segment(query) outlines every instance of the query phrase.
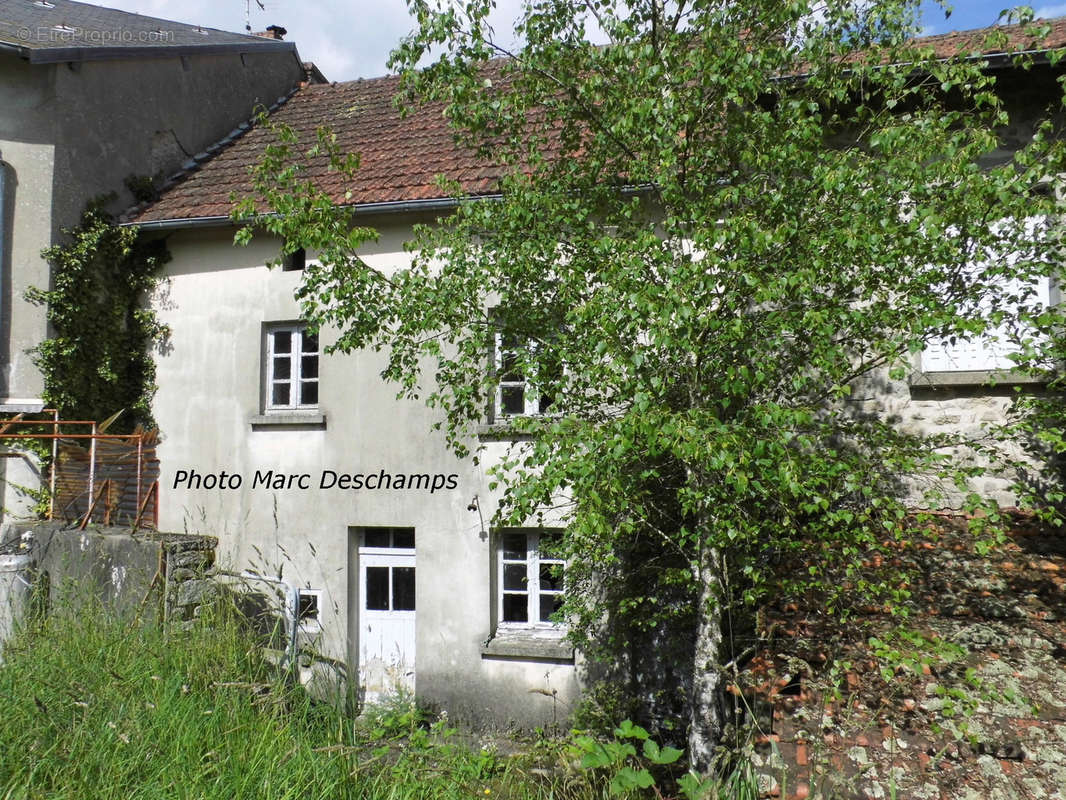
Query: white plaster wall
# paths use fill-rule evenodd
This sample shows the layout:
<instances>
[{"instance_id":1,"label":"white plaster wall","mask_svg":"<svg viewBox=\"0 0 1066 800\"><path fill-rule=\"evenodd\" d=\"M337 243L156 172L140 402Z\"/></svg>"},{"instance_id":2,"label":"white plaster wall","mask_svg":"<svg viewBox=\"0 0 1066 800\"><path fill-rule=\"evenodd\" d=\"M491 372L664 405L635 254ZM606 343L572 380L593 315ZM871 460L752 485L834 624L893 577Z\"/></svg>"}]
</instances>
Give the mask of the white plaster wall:
<instances>
[{"instance_id":1,"label":"white plaster wall","mask_svg":"<svg viewBox=\"0 0 1066 800\"><path fill-rule=\"evenodd\" d=\"M526 659L483 657L479 648L492 634L492 552L477 512L467 508L476 493L487 522L496 506L482 467L456 458L446 449L442 433L431 430L435 417L421 403L396 400L396 389L379 379L385 357L369 352L320 358L320 410L326 417L325 429L278 429L250 424L260 412L262 324L299 319L299 309L292 295L301 273L267 269L263 264L276 253L276 243L260 239L247 248L233 248L229 229L178 232L167 239L173 258L153 303L173 332L169 343L156 357L158 387L154 408L161 432L161 529L218 534L220 559L231 568L278 572L298 585L325 591L320 648L329 657L349 661L349 594L358 595L351 579L353 526L400 526L416 528L417 693L462 717L493 723L547 724L566 715L578 696L574 665ZM317 477L324 468L343 473L373 472L458 474L456 490L361 490L317 489ZM385 218L373 221L382 234L378 243L367 247L367 260L386 270L408 262L402 247L410 222ZM239 491L173 488L178 469L241 474L243 481ZM256 469L312 474L313 489L271 490L250 488ZM324 345L336 339L336 332L324 330L320 338Z\"/></svg>"}]
</instances>

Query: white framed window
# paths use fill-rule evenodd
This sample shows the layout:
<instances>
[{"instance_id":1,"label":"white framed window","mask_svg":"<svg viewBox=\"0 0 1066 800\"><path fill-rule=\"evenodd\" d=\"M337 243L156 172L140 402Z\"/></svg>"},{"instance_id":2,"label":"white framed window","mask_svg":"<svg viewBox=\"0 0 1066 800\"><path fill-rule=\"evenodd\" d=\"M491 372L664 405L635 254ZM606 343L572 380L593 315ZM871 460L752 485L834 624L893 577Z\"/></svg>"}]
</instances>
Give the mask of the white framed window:
<instances>
[{"instance_id":1,"label":"white framed window","mask_svg":"<svg viewBox=\"0 0 1066 800\"><path fill-rule=\"evenodd\" d=\"M996 246L984 246L976 259L961 270L961 277L966 283L980 281L988 288L979 305L968 310L990 320L994 314L1003 314L1003 323L989 327L983 335L966 337L958 336L935 339L927 343L920 356L920 368L923 373L950 372L978 372L1009 371L1017 365L1011 356L1020 352L1019 339L1033 332L1018 328L1016 320L1020 311L1047 308L1060 302L1058 283L1043 275L1027 280L995 276L990 266L1017 266L1020 258L1034 258L1034 252L997 252ZM1025 242L1044 241L1048 231L1048 220L1042 216L1015 221L1007 219L990 222L990 231L1004 237L1004 249L1009 248L1008 241L1020 241L1022 251L1026 251Z\"/></svg>"},{"instance_id":2,"label":"white framed window","mask_svg":"<svg viewBox=\"0 0 1066 800\"><path fill-rule=\"evenodd\" d=\"M317 632L321 630L321 613L323 606L323 590L298 589L297 598L298 603L297 614L297 622L300 630L304 632Z\"/></svg>"},{"instance_id":3,"label":"white framed window","mask_svg":"<svg viewBox=\"0 0 1066 800\"><path fill-rule=\"evenodd\" d=\"M1018 353L1019 347L1008 323L991 328L986 334L966 339L957 337L940 339L928 342L921 355L921 372L972 372L1005 371L1016 367L1011 355ZM1016 280L1002 281L1001 297L1028 297L1027 305L1036 305L1046 308L1053 303L1051 282L1047 277L1041 277L1029 288ZM993 298L988 298L982 305L982 312L992 311ZM1006 304L1005 311L1014 312L1017 304Z\"/></svg>"},{"instance_id":4,"label":"white framed window","mask_svg":"<svg viewBox=\"0 0 1066 800\"><path fill-rule=\"evenodd\" d=\"M494 415L496 419L504 419L508 417L540 415L548 412L552 402L551 397L545 393L537 391L528 378L524 366L531 351L536 345L527 338L513 333L497 332L494 342L494 365L498 381L494 406Z\"/></svg>"},{"instance_id":5,"label":"white framed window","mask_svg":"<svg viewBox=\"0 0 1066 800\"><path fill-rule=\"evenodd\" d=\"M363 598L363 609L373 612L414 612L416 592L415 543L415 529L399 527L368 527L360 528L360 558L362 562Z\"/></svg>"},{"instance_id":6,"label":"white framed window","mask_svg":"<svg viewBox=\"0 0 1066 800\"><path fill-rule=\"evenodd\" d=\"M309 332L304 323L270 325L266 327L265 411L288 411L317 408L319 399L319 344L317 334Z\"/></svg>"},{"instance_id":7,"label":"white framed window","mask_svg":"<svg viewBox=\"0 0 1066 800\"><path fill-rule=\"evenodd\" d=\"M565 562L558 554L558 543L561 537L561 531L548 529L504 529L498 533L497 566L498 604L496 608L500 627L562 627L553 617L561 608L563 600Z\"/></svg>"}]
</instances>

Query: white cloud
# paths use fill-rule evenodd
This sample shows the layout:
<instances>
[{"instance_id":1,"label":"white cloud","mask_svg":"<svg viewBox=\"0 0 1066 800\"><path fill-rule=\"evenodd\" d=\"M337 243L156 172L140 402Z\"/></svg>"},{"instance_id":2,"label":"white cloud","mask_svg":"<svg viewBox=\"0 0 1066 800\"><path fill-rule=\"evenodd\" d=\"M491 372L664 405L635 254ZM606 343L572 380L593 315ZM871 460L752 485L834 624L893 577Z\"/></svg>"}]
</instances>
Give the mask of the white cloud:
<instances>
[{"instance_id":1,"label":"white cloud","mask_svg":"<svg viewBox=\"0 0 1066 800\"><path fill-rule=\"evenodd\" d=\"M1040 18L1047 19L1066 15L1066 3L1060 4L1040 7L1035 10L1035 17Z\"/></svg>"},{"instance_id":2,"label":"white cloud","mask_svg":"<svg viewBox=\"0 0 1066 800\"><path fill-rule=\"evenodd\" d=\"M342 81L387 74L388 54L414 26L402 0L354 3L348 0L261 0L266 10L260 9L256 0L251 0L251 24L254 31L264 30L268 25L280 25L288 31L285 40L295 42L303 59L315 62L329 80ZM96 4L168 20L236 32L245 31L246 0L86 0ZM515 48L517 41L512 28L521 12L523 0L497 0L495 8L489 18L499 45L508 48ZM604 42L606 37L592 24L590 34L595 41Z\"/></svg>"}]
</instances>

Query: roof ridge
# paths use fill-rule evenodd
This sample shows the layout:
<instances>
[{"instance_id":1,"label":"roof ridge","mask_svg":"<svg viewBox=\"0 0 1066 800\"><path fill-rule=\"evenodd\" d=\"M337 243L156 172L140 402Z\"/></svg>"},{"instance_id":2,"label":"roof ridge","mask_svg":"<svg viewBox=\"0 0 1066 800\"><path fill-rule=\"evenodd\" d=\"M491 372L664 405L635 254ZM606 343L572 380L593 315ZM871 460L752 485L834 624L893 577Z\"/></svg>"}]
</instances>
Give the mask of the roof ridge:
<instances>
[{"instance_id":1,"label":"roof ridge","mask_svg":"<svg viewBox=\"0 0 1066 800\"><path fill-rule=\"evenodd\" d=\"M137 18L147 21L183 25L202 30L236 36L241 36L251 40L262 38L243 31L232 31L221 28L210 27L194 23L187 22L156 16L152 14L144 14L108 5L82 0L58 0L59 4L71 4L109 12ZM49 0L49 2L57 2L57 0Z\"/></svg>"}]
</instances>

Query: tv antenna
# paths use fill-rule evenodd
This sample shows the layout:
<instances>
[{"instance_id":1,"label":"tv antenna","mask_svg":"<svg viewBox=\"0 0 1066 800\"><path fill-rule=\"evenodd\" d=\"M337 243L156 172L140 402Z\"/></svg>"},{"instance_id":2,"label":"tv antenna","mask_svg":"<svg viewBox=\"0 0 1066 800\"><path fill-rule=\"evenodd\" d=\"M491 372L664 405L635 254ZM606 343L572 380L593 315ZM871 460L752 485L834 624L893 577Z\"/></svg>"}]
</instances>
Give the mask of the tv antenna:
<instances>
[{"instance_id":1,"label":"tv antenna","mask_svg":"<svg viewBox=\"0 0 1066 800\"><path fill-rule=\"evenodd\" d=\"M251 18L251 8L252 0L245 0L246 8L246 33L252 33ZM266 9L264 3L259 0L254 0L254 1L261 11L265 11Z\"/></svg>"}]
</instances>

